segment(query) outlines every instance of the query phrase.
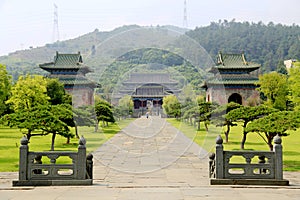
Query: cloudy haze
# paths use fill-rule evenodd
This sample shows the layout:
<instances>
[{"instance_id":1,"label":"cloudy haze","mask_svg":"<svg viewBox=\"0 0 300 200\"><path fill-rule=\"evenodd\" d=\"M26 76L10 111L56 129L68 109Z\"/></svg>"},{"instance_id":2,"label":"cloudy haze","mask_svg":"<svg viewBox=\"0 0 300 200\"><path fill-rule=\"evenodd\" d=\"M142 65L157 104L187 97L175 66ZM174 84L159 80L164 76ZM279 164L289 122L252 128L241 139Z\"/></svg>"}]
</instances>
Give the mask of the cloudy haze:
<instances>
[{"instance_id":1,"label":"cloudy haze","mask_svg":"<svg viewBox=\"0 0 300 200\"><path fill-rule=\"evenodd\" d=\"M0 0L0 42L1 46L0 51L0 55L4 55L17 50L40 46L53 42L54 10L54 3L58 8L58 16L59 36L60 40L64 40L76 37L95 30L97 28L101 31L107 31L123 25L135 24L145 26L168 25L183 26L184 6L184 0L96 0L28 0L24 1L20 0ZM300 24L299 0L253 0L249 1L239 0L187 0L187 10L188 28L192 29L196 27L207 26L213 21L217 21L220 19L255 22L261 21L266 24L270 22L286 24Z\"/></svg>"}]
</instances>

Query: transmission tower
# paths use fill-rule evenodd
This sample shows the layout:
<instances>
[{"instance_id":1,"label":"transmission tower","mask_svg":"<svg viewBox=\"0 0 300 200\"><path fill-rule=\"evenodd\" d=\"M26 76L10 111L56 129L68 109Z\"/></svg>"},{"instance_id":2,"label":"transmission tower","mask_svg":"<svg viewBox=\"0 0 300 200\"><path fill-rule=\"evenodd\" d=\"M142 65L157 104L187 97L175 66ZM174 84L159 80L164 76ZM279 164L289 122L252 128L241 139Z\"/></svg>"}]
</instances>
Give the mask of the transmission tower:
<instances>
[{"instance_id":1,"label":"transmission tower","mask_svg":"<svg viewBox=\"0 0 300 200\"><path fill-rule=\"evenodd\" d=\"M187 13L187 2L188 1L184 0L184 11L183 22L183 26L184 28L188 28Z\"/></svg>"},{"instance_id":2,"label":"transmission tower","mask_svg":"<svg viewBox=\"0 0 300 200\"><path fill-rule=\"evenodd\" d=\"M54 4L54 14L53 29L52 42L54 43L58 41L59 41L59 35L58 20L58 8L56 4Z\"/></svg>"}]
</instances>

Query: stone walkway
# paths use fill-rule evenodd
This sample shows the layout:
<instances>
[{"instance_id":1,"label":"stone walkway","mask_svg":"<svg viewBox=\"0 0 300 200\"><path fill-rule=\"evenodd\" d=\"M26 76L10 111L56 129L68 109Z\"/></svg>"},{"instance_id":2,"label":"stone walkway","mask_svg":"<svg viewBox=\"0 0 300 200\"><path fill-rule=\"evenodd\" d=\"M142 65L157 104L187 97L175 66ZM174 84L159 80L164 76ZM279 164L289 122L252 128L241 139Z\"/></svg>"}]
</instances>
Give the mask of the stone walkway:
<instances>
[{"instance_id":1,"label":"stone walkway","mask_svg":"<svg viewBox=\"0 0 300 200\"><path fill-rule=\"evenodd\" d=\"M157 117L143 118L138 119L132 123L94 153L95 170L95 183L103 184L109 187L191 187L203 185L208 185L207 152L194 143L175 128L162 119Z\"/></svg>"},{"instance_id":2,"label":"stone walkway","mask_svg":"<svg viewBox=\"0 0 300 200\"><path fill-rule=\"evenodd\" d=\"M300 173L284 173L284 178L289 180L292 185L287 187L239 186L210 186L208 176L208 165L207 152L194 143L180 132L169 124L163 119L157 117L145 118L143 117L136 120L93 153L94 155L94 185L81 187L76 186L62 187L29 187L15 188L11 187L11 183L12 179L17 179L17 173L0 173L0 200L5 199L21 200L28 199L32 200L39 199L47 200L52 199L60 200L65 199L110 199L117 200L166 199L170 200L185 199L191 200L194 199L256 199L256 200L268 198L275 199L299 199L300 195Z\"/></svg>"}]
</instances>

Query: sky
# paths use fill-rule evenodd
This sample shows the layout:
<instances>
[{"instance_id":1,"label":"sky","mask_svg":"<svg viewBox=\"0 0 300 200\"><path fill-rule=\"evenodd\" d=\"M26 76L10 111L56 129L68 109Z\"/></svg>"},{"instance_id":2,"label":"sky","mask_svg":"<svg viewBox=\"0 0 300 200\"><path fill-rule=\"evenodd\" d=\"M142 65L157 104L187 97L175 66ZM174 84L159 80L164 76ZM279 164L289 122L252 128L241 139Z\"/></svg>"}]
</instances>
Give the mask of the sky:
<instances>
[{"instance_id":1,"label":"sky","mask_svg":"<svg viewBox=\"0 0 300 200\"><path fill-rule=\"evenodd\" d=\"M143 26L172 25L183 27L184 11L184 0L0 0L0 56L19 50L38 47L53 42L57 40L54 34L54 18L55 4L57 7L57 16L59 39L61 41L77 37L84 34L94 31L96 28L100 31L109 31L121 26L135 24ZM300 4L300 0L192 0L186 0L187 4L186 8L188 28L192 29L209 25L210 23L225 19L229 21L234 20L240 22L248 21L251 22L257 22L261 21L266 24L270 22L279 23L289 25L295 24L300 25L300 14L299 10Z\"/></svg>"}]
</instances>

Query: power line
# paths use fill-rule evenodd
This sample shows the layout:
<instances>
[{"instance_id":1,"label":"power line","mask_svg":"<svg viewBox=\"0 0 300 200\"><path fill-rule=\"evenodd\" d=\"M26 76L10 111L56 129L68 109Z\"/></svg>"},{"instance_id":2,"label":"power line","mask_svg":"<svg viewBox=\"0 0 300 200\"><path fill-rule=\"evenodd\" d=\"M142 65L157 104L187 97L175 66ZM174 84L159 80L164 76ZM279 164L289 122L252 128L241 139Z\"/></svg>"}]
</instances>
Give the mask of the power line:
<instances>
[{"instance_id":1,"label":"power line","mask_svg":"<svg viewBox=\"0 0 300 200\"><path fill-rule=\"evenodd\" d=\"M53 28L53 32L52 41L53 43L59 41L59 34L58 19L58 8L56 4L54 2L54 15Z\"/></svg>"}]
</instances>

